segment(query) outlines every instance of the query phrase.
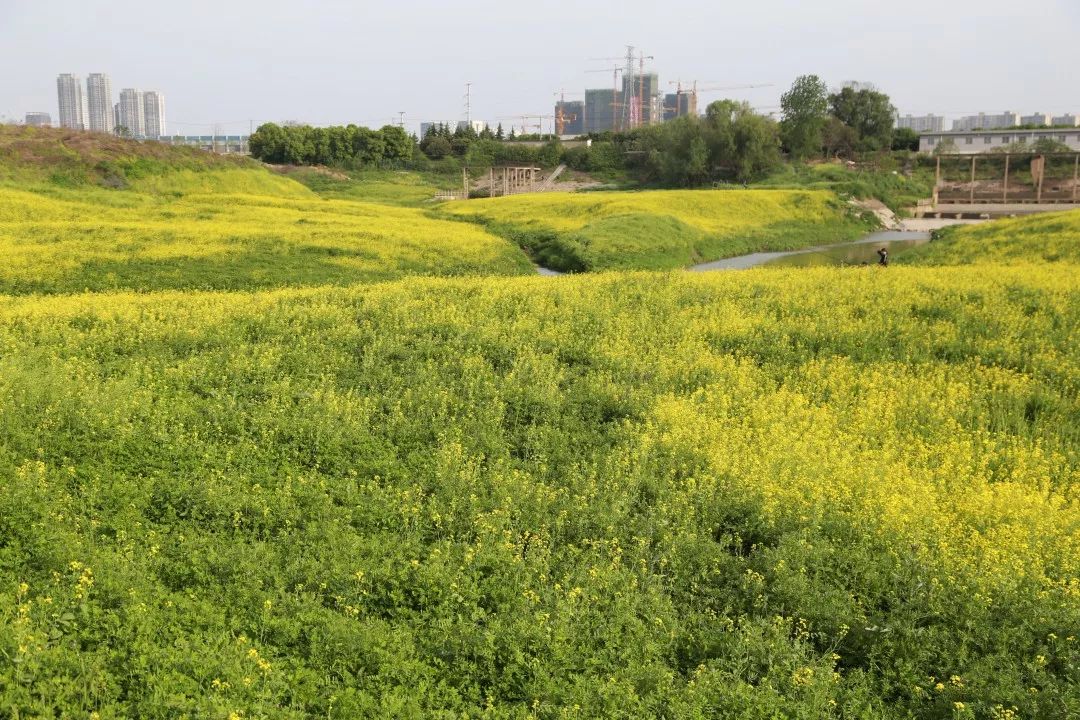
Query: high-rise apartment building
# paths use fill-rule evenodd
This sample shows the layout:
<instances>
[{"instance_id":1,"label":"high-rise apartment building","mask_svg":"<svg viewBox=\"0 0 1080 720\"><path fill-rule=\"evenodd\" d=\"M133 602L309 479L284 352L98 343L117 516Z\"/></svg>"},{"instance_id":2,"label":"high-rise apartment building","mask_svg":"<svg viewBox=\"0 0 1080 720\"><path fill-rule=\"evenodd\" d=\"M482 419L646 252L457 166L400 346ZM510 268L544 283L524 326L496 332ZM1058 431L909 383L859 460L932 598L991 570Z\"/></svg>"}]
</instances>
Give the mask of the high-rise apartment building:
<instances>
[{"instance_id":1,"label":"high-rise apartment building","mask_svg":"<svg viewBox=\"0 0 1080 720\"><path fill-rule=\"evenodd\" d=\"M896 128L901 129L910 129L916 132L944 132L944 126L945 118L931 114L920 116L907 115L896 118Z\"/></svg>"},{"instance_id":2,"label":"high-rise apartment building","mask_svg":"<svg viewBox=\"0 0 1080 720\"><path fill-rule=\"evenodd\" d=\"M65 73L58 76L57 82L60 127L78 130L86 130L86 107L82 87L81 79L77 76Z\"/></svg>"},{"instance_id":3,"label":"high-rise apartment building","mask_svg":"<svg viewBox=\"0 0 1080 720\"><path fill-rule=\"evenodd\" d=\"M139 138L145 138L146 132L144 98L143 93L135 89L127 88L121 90L117 113L117 126L124 128L130 137Z\"/></svg>"},{"instance_id":4,"label":"high-rise apartment building","mask_svg":"<svg viewBox=\"0 0 1080 720\"><path fill-rule=\"evenodd\" d=\"M1021 117L1021 125L1047 126L1051 125L1052 116L1044 113L1036 113L1032 115L1026 115Z\"/></svg>"},{"instance_id":5,"label":"high-rise apartment building","mask_svg":"<svg viewBox=\"0 0 1080 720\"><path fill-rule=\"evenodd\" d=\"M165 111L164 95L156 91L146 91L143 95L145 130L145 137L155 139L166 136Z\"/></svg>"},{"instance_id":6,"label":"high-rise apartment building","mask_svg":"<svg viewBox=\"0 0 1080 720\"><path fill-rule=\"evenodd\" d=\"M41 112L27 112L25 118L25 123L27 126L42 127L51 127L51 117L49 113Z\"/></svg>"},{"instance_id":7,"label":"high-rise apartment building","mask_svg":"<svg viewBox=\"0 0 1080 720\"><path fill-rule=\"evenodd\" d=\"M97 132L112 133L114 126L114 119L111 83L107 75L100 73L91 73L87 79L87 129Z\"/></svg>"},{"instance_id":8,"label":"high-rise apartment building","mask_svg":"<svg viewBox=\"0 0 1080 720\"><path fill-rule=\"evenodd\" d=\"M1063 114L1065 115L1053 116L1051 120L1053 126L1061 126L1076 127L1080 126L1080 117L1076 114Z\"/></svg>"},{"instance_id":9,"label":"high-rise apartment building","mask_svg":"<svg viewBox=\"0 0 1080 720\"><path fill-rule=\"evenodd\" d=\"M1018 113L1008 111L997 115L983 113L964 117L953 121L952 130L957 131L966 131L980 129L984 130L1016 127L1021 124L1021 117Z\"/></svg>"}]
</instances>

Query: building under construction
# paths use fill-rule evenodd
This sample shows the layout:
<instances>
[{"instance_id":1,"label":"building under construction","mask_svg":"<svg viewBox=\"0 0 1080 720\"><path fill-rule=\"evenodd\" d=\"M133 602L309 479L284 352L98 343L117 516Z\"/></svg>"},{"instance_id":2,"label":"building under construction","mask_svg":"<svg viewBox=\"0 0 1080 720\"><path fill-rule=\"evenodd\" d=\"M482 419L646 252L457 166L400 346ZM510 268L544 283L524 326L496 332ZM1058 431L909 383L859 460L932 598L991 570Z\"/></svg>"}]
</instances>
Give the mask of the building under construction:
<instances>
[{"instance_id":1,"label":"building under construction","mask_svg":"<svg viewBox=\"0 0 1080 720\"><path fill-rule=\"evenodd\" d=\"M614 89L587 89L585 93L584 110L584 132L589 133L609 131L616 129L616 121L618 108L621 101L620 94L616 93Z\"/></svg>"},{"instance_id":2,"label":"building under construction","mask_svg":"<svg viewBox=\"0 0 1080 720\"><path fill-rule=\"evenodd\" d=\"M571 123L566 123L565 135L595 132L618 131L657 123L663 120L662 106L660 101L659 80L656 74L652 73L624 79L619 92L614 89L586 89L584 103L561 102L556 104L555 115L559 116L560 106L566 116L572 114L569 105L583 106L582 123L578 129L571 129Z\"/></svg>"},{"instance_id":3,"label":"building under construction","mask_svg":"<svg viewBox=\"0 0 1080 720\"><path fill-rule=\"evenodd\" d=\"M563 100L556 103L554 118L556 129L556 134L562 136L574 136L586 133L585 114L585 103L581 101L567 101Z\"/></svg>"},{"instance_id":4,"label":"building under construction","mask_svg":"<svg viewBox=\"0 0 1080 720\"><path fill-rule=\"evenodd\" d=\"M664 97L663 118L665 122L681 117L694 115L698 115L697 100L697 94L694 92L680 92L674 93L669 93Z\"/></svg>"}]
</instances>

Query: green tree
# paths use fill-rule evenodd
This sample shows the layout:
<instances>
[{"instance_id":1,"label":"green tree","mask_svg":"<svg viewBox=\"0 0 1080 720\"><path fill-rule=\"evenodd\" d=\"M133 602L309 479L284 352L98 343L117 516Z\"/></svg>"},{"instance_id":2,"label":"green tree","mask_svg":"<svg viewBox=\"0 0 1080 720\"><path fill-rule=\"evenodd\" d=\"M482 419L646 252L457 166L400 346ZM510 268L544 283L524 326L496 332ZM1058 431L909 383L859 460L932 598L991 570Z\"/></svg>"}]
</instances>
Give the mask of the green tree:
<instances>
[{"instance_id":1,"label":"green tree","mask_svg":"<svg viewBox=\"0 0 1080 720\"><path fill-rule=\"evenodd\" d=\"M896 109L891 103L889 96L872 88L860 88L846 87L828 97L831 114L845 125L853 129L857 137L857 149L864 152L881 150L891 148Z\"/></svg>"},{"instance_id":2,"label":"green tree","mask_svg":"<svg viewBox=\"0 0 1080 720\"><path fill-rule=\"evenodd\" d=\"M793 158L800 160L820 154L822 147L822 132L827 118L828 108L828 94L826 84L817 75L805 75L797 78L790 89L781 96L781 104L783 119L780 126L784 145Z\"/></svg>"},{"instance_id":3,"label":"green tree","mask_svg":"<svg viewBox=\"0 0 1080 720\"><path fill-rule=\"evenodd\" d=\"M409 159L413 152L413 139L404 129L395 125L386 125L379 131L382 137L383 145L382 159L393 161L403 161Z\"/></svg>"},{"instance_id":4,"label":"green tree","mask_svg":"<svg viewBox=\"0 0 1080 720\"><path fill-rule=\"evenodd\" d=\"M495 139L501 141L505 139L505 134L501 122L500 121L495 132Z\"/></svg>"},{"instance_id":5,"label":"green tree","mask_svg":"<svg viewBox=\"0 0 1080 720\"><path fill-rule=\"evenodd\" d=\"M833 157L849 158L854 154L858 144L858 134L855 129L847 125L836 117L829 117L823 129L823 144L826 156Z\"/></svg>"},{"instance_id":6,"label":"green tree","mask_svg":"<svg viewBox=\"0 0 1080 720\"><path fill-rule=\"evenodd\" d=\"M754 112L748 103L731 100L722 100L710 104L706 110L707 138L710 144L710 163L714 178L748 182L762 178L777 167L781 163L779 129L775 121Z\"/></svg>"},{"instance_id":7,"label":"green tree","mask_svg":"<svg viewBox=\"0 0 1080 720\"><path fill-rule=\"evenodd\" d=\"M915 131L909 128L896 128L893 133L892 145L891 148L895 151L908 151L917 152L919 148L919 134Z\"/></svg>"},{"instance_id":8,"label":"green tree","mask_svg":"<svg viewBox=\"0 0 1080 720\"><path fill-rule=\"evenodd\" d=\"M268 163L285 163L285 150L286 140L285 129L274 123L266 123L259 126L249 139L249 149L253 157Z\"/></svg>"}]
</instances>

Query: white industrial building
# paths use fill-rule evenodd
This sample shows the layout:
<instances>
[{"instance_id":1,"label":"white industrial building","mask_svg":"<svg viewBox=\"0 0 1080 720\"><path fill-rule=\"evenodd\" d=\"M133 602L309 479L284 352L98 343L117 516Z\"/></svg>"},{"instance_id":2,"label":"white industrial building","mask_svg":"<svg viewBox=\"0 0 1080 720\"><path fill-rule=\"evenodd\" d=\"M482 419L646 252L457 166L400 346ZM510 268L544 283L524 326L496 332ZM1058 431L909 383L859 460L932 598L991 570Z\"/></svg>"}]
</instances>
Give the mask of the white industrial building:
<instances>
[{"instance_id":1,"label":"white industrial building","mask_svg":"<svg viewBox=\"0 0 1080 720\"><path fill-rule=\"evenodd\" d=\"M1066 145L1070 151L1080 152L1080 129L1037 129L1017 130L1010 130L965 132L961 131L937 132L925 133L920 136L919 151L923 153L934 153L944 144L948 146L948 152L959 154L974 154L992 152L1020 142L1032 147L1039 139L1048 138Z\"/></svg>"},{"instance_id":2,"label":"white industrial building","mask_svg":"<svg viewBox=\"0 0 1080 720\"><path fill-rule=\"evenodd\" d=\"M77 76L65 73L58 76L57 83L60 127L77 130L86 130L86 105L82 87L81 79Z\"/></svg>"},{"instance_id":3,"label":"white industrial building","mask_svg":"<svg viewBox=\"0 0 1080 720\"><path fill-rule=\"evenodd\" d=\"M112 133L114 128L114 117L111 84L109 77L101 73L91 73L87 79L87 129L96 132Z\"/></svg>"}]
</instances>

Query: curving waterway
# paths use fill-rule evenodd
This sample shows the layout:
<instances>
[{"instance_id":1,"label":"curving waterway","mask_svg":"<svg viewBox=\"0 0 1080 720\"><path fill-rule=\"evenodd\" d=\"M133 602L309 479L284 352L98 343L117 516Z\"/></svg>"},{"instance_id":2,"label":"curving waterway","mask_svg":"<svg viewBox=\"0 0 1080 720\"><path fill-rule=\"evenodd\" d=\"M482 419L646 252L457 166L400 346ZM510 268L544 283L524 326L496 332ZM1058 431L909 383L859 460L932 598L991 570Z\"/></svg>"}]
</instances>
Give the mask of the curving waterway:
<instances>
[{"instance_id":1,"label":"curving waterway","mask_svg":"<svg viewBox=\"0 0 1080 720\"><path fill-rule=\"evenodd\" d=\"M690 271L735 270L763 266L795 266L876 264L878 260L877 250L886 248L891 258L907 249L930 241L930 233L923 231L897 231L893 230L872 233L858 240L781 252L760 252L702 263L686 268ZM537 273L546 276L556 276L564 273L537 265Z\"/></svg>"}]
</instances>

